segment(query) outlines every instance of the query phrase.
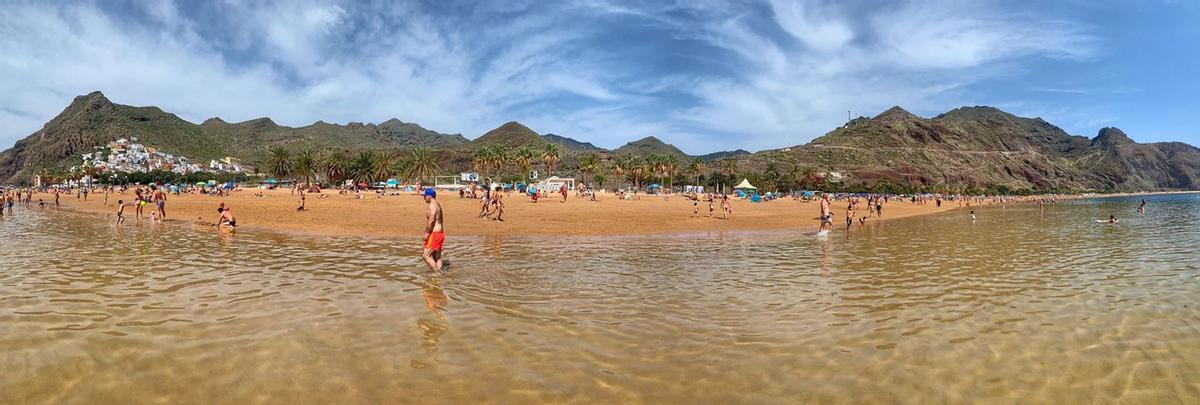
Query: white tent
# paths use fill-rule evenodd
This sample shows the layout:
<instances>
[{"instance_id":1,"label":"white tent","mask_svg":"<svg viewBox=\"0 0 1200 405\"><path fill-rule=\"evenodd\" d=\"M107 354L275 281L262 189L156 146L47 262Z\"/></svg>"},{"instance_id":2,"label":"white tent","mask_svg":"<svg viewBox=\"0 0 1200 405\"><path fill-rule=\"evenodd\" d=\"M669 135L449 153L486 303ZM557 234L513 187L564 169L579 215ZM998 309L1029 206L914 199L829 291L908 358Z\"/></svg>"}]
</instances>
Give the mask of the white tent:
<instances>
[{"instance_id":1,"label":"white tent","mask_svg":"<svg viewBox=\"0 0 1200 405\"><path fill-rule=\"evenodd\" d=\"M736 186L735 185L735 189L750 189L757 190L757 188L750 184L747 179L744 178L742 182Z\"/></svg>"}]
</instances>

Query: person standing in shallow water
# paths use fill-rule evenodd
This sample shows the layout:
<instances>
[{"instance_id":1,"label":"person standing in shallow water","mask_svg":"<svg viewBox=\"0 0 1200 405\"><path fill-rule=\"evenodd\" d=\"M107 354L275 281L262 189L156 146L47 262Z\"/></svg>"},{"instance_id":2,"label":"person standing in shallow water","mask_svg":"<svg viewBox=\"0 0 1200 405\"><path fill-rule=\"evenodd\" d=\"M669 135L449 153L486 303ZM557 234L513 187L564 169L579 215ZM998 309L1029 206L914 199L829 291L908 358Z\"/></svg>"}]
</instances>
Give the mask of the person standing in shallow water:
<instances>
[{"instance_id":1,"label":"person standing in shallow water","mask_svg":"<svg viewBox=\"0 0 1200 405\"><path fill-rule=\"evenodd\" d=\"M423 196L425 201L428 205L426 225L423 240L422 258L431 270L436 272L440 272L443 266L442 251L445 237L443 223L443 212L439 202L436 199L436 191L431 188L424 190Z\"/></svg>"},{"instance_id":2,"label":"person standing in shallow water","mask_svg":"<svg viewBox=\"0 0 1200 405\"><path fill-rule=\"evenodd\" d=\"M832 220L833 216L830 204L830 194L825 192L820 203L820 225L819 232L826 232L832 230Z\"/></svg>"}]
</instances>

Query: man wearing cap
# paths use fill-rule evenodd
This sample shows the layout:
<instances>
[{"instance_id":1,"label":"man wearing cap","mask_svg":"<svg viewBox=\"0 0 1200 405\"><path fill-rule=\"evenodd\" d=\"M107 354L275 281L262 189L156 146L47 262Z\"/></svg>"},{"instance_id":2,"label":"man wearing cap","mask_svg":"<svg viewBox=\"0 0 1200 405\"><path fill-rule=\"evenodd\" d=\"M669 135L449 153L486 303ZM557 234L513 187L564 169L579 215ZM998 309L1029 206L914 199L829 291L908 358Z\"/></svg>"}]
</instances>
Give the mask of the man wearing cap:
<instances>
[{"instance_id":1,"label":"man wearing cap","mask_svg":"<svg viewBox=\"0 0 1200 405\"><path fill-rule=\"evenodd\" d=\"M424 234L424 243L422 251L422 257L431 270L436 272L440 272L443 266L443 262L441 253L444 241L443 218L442 208L436 198L436 191L432 188L426 188L423 193L424 199L428 205L427 216L427 222Z\"/></svg>"}]
</instances>

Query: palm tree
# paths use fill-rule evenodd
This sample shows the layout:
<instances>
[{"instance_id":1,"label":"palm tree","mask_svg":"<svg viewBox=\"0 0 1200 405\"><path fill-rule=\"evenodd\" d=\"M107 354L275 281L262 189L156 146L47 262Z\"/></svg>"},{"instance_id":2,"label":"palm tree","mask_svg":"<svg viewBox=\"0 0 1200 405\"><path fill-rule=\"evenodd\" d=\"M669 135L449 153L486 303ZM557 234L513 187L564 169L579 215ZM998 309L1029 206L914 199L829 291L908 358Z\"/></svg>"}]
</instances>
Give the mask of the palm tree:
<instances>
[{"instance_id":1,"label":"palm tree","mask_svg":"<svg viewBox=\"0 0 1200 405\"><path fill-rule=\"evenodd\" d=\"M522 175L527 184L530 181L528 176L534 163L535 155L532 149L526 146L521 146L515 153L513 161L524 174Z\"/></svg>"},{"instance_id":2,"label":"palm tree","mask_svg":"<svg viewBox=\"0 0 1200 405\"><path fill-rule=\"evenodd\" d=\"M372 183L387 180L393 173L393 163L396 161L394 152L385 151L374 155L374 159L371 165L371 169L370 178L372 179Z\"/></svg>"},{"instance_id":3,"label":"palm tree","mask_svg":"<svg viewBox=\"0 0 1200 405\"><path fill-rule=\"evenodd\" d=\"M415 178L420 181L427 177L434 176L439 169L435 155L429 148L422 147L418 147L410 150L406 170L408 175Z\"/></svg>"},{"instance_id":4,"label":"palm tree","mask_svg":"<svg viewBox=\"0 0 1200 405\"><path fill-rule=\"evenodd\" d=\"M542 156L543 160L547 166L548 171L548 175L553 174L555 167L561 158L561 148L556 144L546 144L542 152Z\"/></svg>"},{"instance_id":5,"label":"palm tree","mask_svg":"<svg viewBox=\"0 0 1200 405\"><path fill-rule=\"evenodd\" d=\"M617 183L617 187L619 190L621 181L624 177L628 167L628 162L626 158L622 157L618 157L613 160L611 169L614 179Z\"/></svg>"},{"instance_id":6,"label":"palm tree","mask_svg":"<svg viewBox=\"0 0 1200 405\"><path fill-rule=\"evenodd\" d=\"M335 186L341 184L345 178L350 164L350 162L344 150L334 149L330 149L320 158L320 167L323 174L330 183Z\"/></svg>"},{"instance_id":7,"label":"palm tree","mask_svg":"<svg viewBox=\"0 0 1200 405\"><path fill-rule=\"evenodd\" d=\"M376 159L372 151L361 151L350 164L348 172L354 179L356 183L363 182L370 182L373 174L372 172L374 160Z\"/></svg>"},{"instance_id":8,"label":"palm tree","mask_svg":"<svg viewBox=\"0 0 1200 405\"><path fill-rule=\"evenodd\" d=\"M480 180L486 178L487 173L492 161L491 154L492 148L484 147L475 151L472 156L472 163L475 170L480 173Z\"/></svg>"},{"instance_id":9,"label":"palm tree","mask_svg":"<svg viewBox=\"0 0 1200 405\"><path fill-rule=\"evenodd\" d=\"M725 173L730 180L730 182L736 181L733 176L735 175L738 168L737 165L737 161L731 158L722 162L722 168Z\"/></svg>"},{"instance_id":10,"label":"palm tree","mask_svg":"<svg viewBox=\"0 0 1200 405\"><path fill-rule=\"evenodd\" d=\"M594 180L598 183L598 187L603 190L604 183L606 179L606 177L603 173L599 173L594 176Z\"/></svg>"},{"instance_id":11,"label":"palm tree","mask_svg":"<svg viewBox=\"0 0 1200 405\"><path fill-rule=\"evenodd\" d=\"M627 170L634 184L634 189L640 189L641 180L646 170L646 164L640 157L632 156L626 160Z\"/></svg>"},{"instance_id":12,"label":"palm tree","mask_svg":"<svg viewBox=\"0 0 1200 405\"><path fill-rule=\"evenodd\" d=\"M293 163L289 152L282 147L275 147L270 150L267 160L265 163L267 173L278 178L282 179L293 174Z\"/></svg>"},{"instance_id":13,"label":"palm tree","mask_svg":"<svg viewBox=\"0 0 1200 405\"><path fill-rule=\"evenodd\" d=\"M311 184L311 180L320 168L317 153L311 149L304 149L296 155L293 162L293 166L292 170L294 174L304 179L305 184Z\"/></svg>"},{"instance_id":14,"label":"palm tree","mask_svg":"<svg viewBox=\"0 0 1200 405\"><path fill-rule=\"evenodd\" d=\"M507 149L501 145L491 146L492 151L490 153L491 161L491 165L496 171L497 175L500 175L503 171L505 164L509 162L509 158Z\"/></svg>"},{"instance_id":15,"label":"palm tree","mask_svg":"<svg viewBox=\"0 0 1200 405\"><path fill-rule=\"evenodd\" d=\"M706 166L705 162L701 157L696 157L690 161L686 171L696 178L696 183L698 186L700 182L699 178L701 173L705 170Z\"/></svg>"},{"instance_id":16,"label":"palm tree","mask_svg":"<svg viewBox=\"0 0 1200 405\"><path fill-rule=\"evenodd\" d=\"M580 172L586 176L589 175L594 176L599 167L600 163L599 157L594 153L587 153L580 159L579 166Z\"/></svg>"}]
</instances>

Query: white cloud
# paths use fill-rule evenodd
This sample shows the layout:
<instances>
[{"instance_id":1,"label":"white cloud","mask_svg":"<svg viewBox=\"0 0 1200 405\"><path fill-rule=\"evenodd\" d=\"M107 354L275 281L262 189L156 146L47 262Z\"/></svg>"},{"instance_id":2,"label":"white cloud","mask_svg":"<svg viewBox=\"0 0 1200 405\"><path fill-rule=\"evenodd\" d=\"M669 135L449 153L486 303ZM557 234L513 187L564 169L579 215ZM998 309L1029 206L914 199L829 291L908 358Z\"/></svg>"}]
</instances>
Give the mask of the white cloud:
<instances>
[{"instance_id":1,"label":"white cloud","mask_svg":"<svg viewBox=\"0 0 1200 405\"><path fill-rule=\"evenodd\" d=\"M169 1L140 4L149 21L132 20L121 10L106 10L89 3L16 3L0 9L0 95L0 144L11 144L57 114L73 96L100 89L117 103L159 106L194 122L216 115L234 122L268 115L284 125L306 125L317 120L379 122L394 116L432 129L474 137L508 120L521 120L540 132L553 132L610 147L652 134L695 153L738 148L757 149L802 143L844 122L846 109L869 115L896 104L917 110L943 105L957 90L995 75L1001 65L1033 56L1075 59L1089 57L1089 41L1082 28L1067 22L1009 12L986 2L907 2L873 9L859 4L770 0L751 4L738 1L618 3L599 0L558 3L487 2L457 15L430 11L419 3L381 4L314 0L310 1L204 3L215 10L197 16ZM706 44L704 49L662 49L639 60L622 47L647 42L662 46ZM695 66L660 65L674 52L688 52ZM633 32L648 37L616 42Z\"/></svg>"}]
</instances>

